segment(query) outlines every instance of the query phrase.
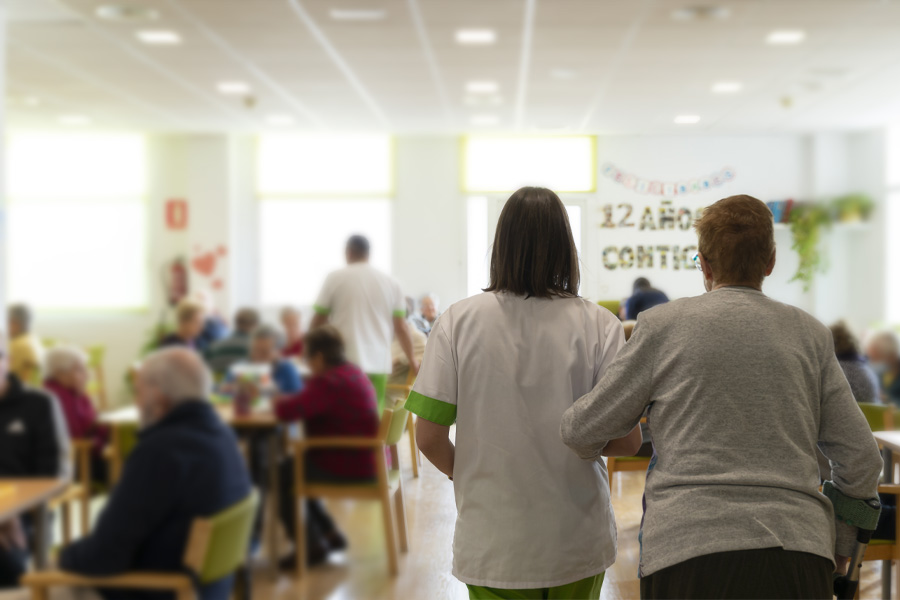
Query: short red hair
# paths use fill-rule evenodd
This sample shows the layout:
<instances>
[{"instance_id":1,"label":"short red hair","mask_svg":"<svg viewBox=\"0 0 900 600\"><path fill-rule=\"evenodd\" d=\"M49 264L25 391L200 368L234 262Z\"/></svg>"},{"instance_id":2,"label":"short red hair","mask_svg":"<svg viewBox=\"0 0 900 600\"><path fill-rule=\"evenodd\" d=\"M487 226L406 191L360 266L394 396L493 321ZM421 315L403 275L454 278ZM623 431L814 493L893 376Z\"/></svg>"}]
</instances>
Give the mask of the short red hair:
<instances>
[{"instance_id":1,"label":"short red hair","mask_svg":"<svg viewBox=\"0 0 900 600\"><path fill-rule=\"evenodd\" d=\"M761 285L766 275L766 271L775 249L773 216L770 210L762 201L747 195L738 195L723 199L705 209L695 225L699 240L698 247L699 251L716 272L716 284L750 284Z\"/></svg>"}]
</instances>

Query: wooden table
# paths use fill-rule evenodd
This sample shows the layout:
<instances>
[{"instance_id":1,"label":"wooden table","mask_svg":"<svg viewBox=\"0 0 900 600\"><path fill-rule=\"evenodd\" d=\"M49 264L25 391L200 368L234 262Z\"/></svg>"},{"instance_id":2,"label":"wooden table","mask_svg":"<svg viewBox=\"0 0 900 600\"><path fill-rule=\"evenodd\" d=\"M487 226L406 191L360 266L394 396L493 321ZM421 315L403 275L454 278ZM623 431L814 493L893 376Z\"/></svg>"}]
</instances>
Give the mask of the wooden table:
<instances>
[{"instance_id":1,"label":"wooden table","mask_svg":"<svg viewBox=\"0 0 900 600\"><path fill-rule=\"evenodd\" d=\"M8 521L30 511L34 513L35 538L33 555L36 568L42 569L47 566L50 543L48 525L47 505L48 501L65 491L70 482L67 478L30 478L22 479L0 478L0 523Z\"/></svg>"},{"instance_id":2,"label":"wooden table","mask_svg":"<svg viewBox=\"0 0 900 600\"><path fill-rule=\"evenodd\" d=\"M884 465L883 470L885 483L893 483L893 456L894 452L900 452L900 431L882 431L873 433L874 437L881 447L883 456ZM882 598L891 598L892 578L892 561L882 561Z\"/></svg>"},{"instance_id":3,"label":"wooden table","mask_svg":"<svg viewBox=\"0 0 900 600\"><path fill-rule=\"evenodd\" d=\"M225 423L241 434L253 433L264 438L267 446L267 475L268 499L270 515L266 523L265 537L270 568L274 576L278 576L278 564L280 552L278 534L278 521L280 516L279 495L279 466L282 450L282 425L271 411L259 411L240 416L235 415L231 404L217 404L213 407ZM139 422L139 413L136 406L131 406L101 414L99 420L114 427L118 424L133 424Z\"/></svg>"}]
</instances>

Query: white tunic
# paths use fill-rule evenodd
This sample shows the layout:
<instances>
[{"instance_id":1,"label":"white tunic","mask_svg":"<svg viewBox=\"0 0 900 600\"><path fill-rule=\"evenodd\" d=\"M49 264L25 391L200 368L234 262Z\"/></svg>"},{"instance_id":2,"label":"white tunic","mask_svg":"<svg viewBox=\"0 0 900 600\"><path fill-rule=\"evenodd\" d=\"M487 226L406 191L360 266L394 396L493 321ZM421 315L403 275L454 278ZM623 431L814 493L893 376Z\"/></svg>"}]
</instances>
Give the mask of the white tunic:
<instances>
[{"instance_id":1,"label":"white tunic","mask_svg":"<svg viewBox=\"0 0 900 600\"><path fill-rule=\"evenodd\" d=\"M452 305L437 321L427 343L424 361L406 407L423 418L443 425L457 424L454 484L458 515L454 543L454 575L464 583L497 588L541 588L567 584L604 572L616 559L616 533L605 464L580 459L559 439L562 414L597 383L625 341L622 326L610 312L581 298L528 299L508 293L484 293Z\"/></svg>"},{"instance_id":2,"label":"white tunic","mask_svg":"<svg viewBox=\"0 0 900 600\"><path fill-rule=\"evenodd\" d=\"M329 315L329 321L341 334L345 341L347 359L357 365L367 374L387 374L392 371L391 350L394 329L393 320L394 316L404 317L406 313L405 300L399 284L392 278L366 263L355 263L328 274L314 307L317 313Z\"/></svg>"}]
</instances>

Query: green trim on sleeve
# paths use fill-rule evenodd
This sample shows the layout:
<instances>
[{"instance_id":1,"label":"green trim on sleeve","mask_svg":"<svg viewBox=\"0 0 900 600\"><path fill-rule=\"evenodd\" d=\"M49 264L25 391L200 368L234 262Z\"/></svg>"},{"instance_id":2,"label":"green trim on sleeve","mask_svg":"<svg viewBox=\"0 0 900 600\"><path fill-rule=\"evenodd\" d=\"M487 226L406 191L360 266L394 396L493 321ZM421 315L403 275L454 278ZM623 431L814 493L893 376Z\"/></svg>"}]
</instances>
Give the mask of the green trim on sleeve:
<instances>
[{"instance_id":1,"label":"green trim on sleeve","mask_svg":"<svg viewBox=\"0 0 900 600\"><path fill-rule=\"evenodd\" d=\"M452 425L456 422L457 409L456 405L425 396L413 390L406 401L404 408L409 411L428 421L441 425L448 426Z\"/></svg>"},{"instance_id":2,"label":"green trim on sleeve","mask_svg":"<svg viewBox=\"0 0 900 600\"><path fill-rule=\"evenodd\" d=\"M327 315L331 313L330 309L319 305L314 304L313 307L314 312L321 315Z\"/></svg>"},{"instance_id":3,"label":"green trim on sleeve","mask_svg":"<svg viewBox=\"0 0 900 600\"><path fill-rule=\"evenodd\" d=\"M405 318L406 316L406 311L405 309L402 309L398 310L394 310L392 314L393 317Z\"/></svg>"}]
</instances>

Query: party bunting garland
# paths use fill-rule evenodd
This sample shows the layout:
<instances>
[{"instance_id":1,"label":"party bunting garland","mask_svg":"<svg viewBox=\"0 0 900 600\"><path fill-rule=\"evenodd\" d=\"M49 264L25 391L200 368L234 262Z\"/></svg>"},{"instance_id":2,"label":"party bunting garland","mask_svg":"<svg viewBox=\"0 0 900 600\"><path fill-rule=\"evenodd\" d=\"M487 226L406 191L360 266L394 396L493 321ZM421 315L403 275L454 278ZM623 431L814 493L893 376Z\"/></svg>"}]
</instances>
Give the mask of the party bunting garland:
<instances>
[{"instance_id":1,"label":"party bunting garland","mask_svg":"<svg viewBox=\"0 0 900 600\"><path fill-rule=\"evenodd\" d=\"M732 181L736 177L734 168L727 167L706 177L693 179L677 182L665 182L646 180L621 170L611 163L605 163L601 168L601 173L606 177L637 193L661 196L675 196L703 192Z\"/></svg>"}]
</instances>

